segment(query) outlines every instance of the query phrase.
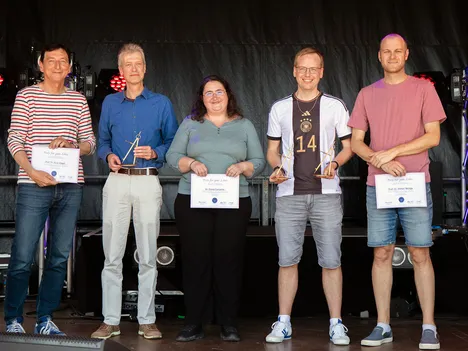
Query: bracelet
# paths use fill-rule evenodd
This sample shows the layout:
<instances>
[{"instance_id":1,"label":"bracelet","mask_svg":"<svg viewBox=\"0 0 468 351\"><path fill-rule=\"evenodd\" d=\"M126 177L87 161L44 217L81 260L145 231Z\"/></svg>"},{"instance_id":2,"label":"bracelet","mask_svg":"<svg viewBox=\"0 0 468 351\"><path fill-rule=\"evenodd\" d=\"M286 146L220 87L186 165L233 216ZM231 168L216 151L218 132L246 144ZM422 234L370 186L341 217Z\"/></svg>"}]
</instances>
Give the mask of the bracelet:
<instances>
[{"instance_id":1,"label":"bracelet","mask_svg":"<svg viewBox=\"0 0 468 351\"><path fill-rule=\"evenodd\" d=\"M281 172L285 175L286 173L283 167L282 169L281 166L277 166L272 170L275 171L276 171L281 168Z\"/></svg>"},{"instance_id":2,"label":"bracelet","mask_svg":"<svg viewBox=\"0 0 468 351\"><path fill-rule=\"evenodd\" d=\"M192 163L193 163L197 160L195 159L194 159L190 162L189 167L190 170L191 168Z\"/></svg>"},{"instance_id":3,"label":"bracelet","mask_svg":"<svg viewBox=\"0 0 468 351\"><path fill-rule=\"evenodd\" d=\"M331 162L331 163L335 163L336 164L336 168L337 170L340 166L338 162L334 160L332 161Z\"/></svg>"}]
</instances>

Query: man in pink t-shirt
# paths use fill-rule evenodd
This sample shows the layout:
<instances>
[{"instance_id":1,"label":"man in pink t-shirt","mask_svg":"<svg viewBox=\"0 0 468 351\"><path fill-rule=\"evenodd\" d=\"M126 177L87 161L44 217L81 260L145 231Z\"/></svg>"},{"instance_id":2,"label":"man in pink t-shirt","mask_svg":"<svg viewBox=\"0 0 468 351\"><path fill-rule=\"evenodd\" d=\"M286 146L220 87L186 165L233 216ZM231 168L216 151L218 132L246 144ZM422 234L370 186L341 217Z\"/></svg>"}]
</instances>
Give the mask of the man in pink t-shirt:
<instances>
[{"instance_id":1,"label":"man in pink t-shirt","mask_svg":"<svg viewBox=\"0 0 468 351\"><path fill-rule=\"evenodd\" d=\"M362 89L358 96L348 126L352 127L352 150L369 164L367 184L368 246L374 247L374 260L372 272L374 291L378 315L378 323L370 335L361 341L362 346L378 346L394 340L390 325L390 302L392 283L392 258L396 240L397 220L399 219L405 235L407 245L413 261L416 285L423 314L423 330L419 349L440 349L440 344L434 320L434 300L435 292L434 273L428 247L432 246L432 202L430 183L428 149L438 145L440 138L440 125L446 118L441 102L434 88L430 82L409 76L405 73L405 65L409 52L405 41L399 34L389 34L381 40L378 56L384 71L384 78ZM375 175L387 173L397 177L404 175L408 172L424 172L426 183L427 207L377 209L375 185ZM371 142L368 147L364 142L365 132L370 129Z\"/></svg>"}]
</instances>

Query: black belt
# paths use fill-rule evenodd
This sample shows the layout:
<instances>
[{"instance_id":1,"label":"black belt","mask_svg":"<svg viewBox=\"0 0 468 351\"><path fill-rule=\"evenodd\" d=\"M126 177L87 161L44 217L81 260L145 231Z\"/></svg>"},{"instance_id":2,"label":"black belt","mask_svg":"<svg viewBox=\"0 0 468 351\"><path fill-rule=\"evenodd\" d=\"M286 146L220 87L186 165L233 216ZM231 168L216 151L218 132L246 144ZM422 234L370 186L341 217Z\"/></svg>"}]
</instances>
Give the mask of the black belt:
<instances>
[{"instance_id":1,"label":"black belt","mask_svg":"<svg viewBox=\"0 0 468 351\"><path fill-rule=\"evenodd\" d=\"M158 175L159 173L157 169L155 168L148 168L142 169L136 168L138 169L126 168L120 168L117 172L122 174L131 175Z\"/></svg>"}]
</instances>

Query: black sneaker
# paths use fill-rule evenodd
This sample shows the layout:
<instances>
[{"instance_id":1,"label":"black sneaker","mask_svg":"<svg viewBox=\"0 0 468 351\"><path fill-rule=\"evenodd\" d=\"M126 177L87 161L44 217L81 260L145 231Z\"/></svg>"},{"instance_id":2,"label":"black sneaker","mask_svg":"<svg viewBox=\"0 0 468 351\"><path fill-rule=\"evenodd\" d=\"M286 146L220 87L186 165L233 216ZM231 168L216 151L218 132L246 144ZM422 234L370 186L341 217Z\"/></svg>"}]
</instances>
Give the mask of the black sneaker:
<instances>
[{"instance_id":1,"label":"black sneaker","mask_svg":"<svg viewBox=\"0 0 468 351\"><path fill-rule=\"evenodd\" d=\"M196 340L204 338L204 334L201 323L197 325L186 325L181 329L176 338L176 341L185 342L187 342Z\"/></svg>"},{"instance_id":2,"label":"black sneaker","mask_svg":"<svg viewBox=\"0 0 468 351\"><path fill-rule=\"evenodd\" d=\"M240 341L240 336L238 331L236 327L232 326L221 326L221 330L220 335L221 339L225 341L238 342Z\"/></svg>"}]
</instances>

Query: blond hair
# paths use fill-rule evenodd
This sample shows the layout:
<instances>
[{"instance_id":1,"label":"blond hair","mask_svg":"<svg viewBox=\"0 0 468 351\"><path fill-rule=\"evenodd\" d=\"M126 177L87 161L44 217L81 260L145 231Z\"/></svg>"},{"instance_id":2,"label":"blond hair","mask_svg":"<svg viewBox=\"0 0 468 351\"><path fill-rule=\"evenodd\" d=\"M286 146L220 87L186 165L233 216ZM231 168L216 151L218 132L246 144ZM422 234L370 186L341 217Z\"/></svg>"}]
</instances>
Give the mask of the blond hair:
<instances>
[{"instance_id":1,"label":"blond hair","mask_svg":"<svg viewBox=\"0 0 468 351\"><path fill-rule=\"evenodd\" d=\"M294 59L294 66L296 66L298 58L305 55L310 54L316 54L320 57L321 63L321 67L325 66L324 65L324 58L322 53L317 49L313 47L306 47L297 52Z\"/></svg>"},{"instance_id":2,"label":"blond hair","mask_svg":"<svg viewBox=\"0 0 468 351\"><path fill-rule=\"evenodd\" d=\"M140 45L133 43L128 43L123 45L118 54L118 65L120 68L123 63L123 56L126 54L137 52L141 54L143 62L146 66L145 56L144 51Z\"/></svg>"}]
</instances>

